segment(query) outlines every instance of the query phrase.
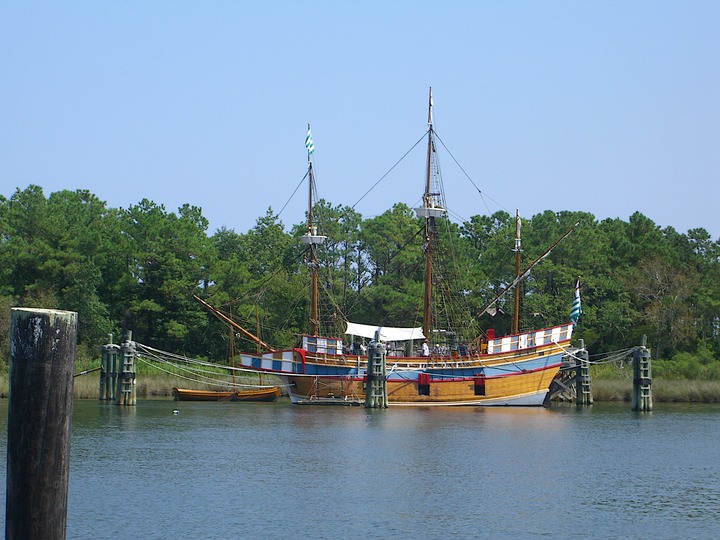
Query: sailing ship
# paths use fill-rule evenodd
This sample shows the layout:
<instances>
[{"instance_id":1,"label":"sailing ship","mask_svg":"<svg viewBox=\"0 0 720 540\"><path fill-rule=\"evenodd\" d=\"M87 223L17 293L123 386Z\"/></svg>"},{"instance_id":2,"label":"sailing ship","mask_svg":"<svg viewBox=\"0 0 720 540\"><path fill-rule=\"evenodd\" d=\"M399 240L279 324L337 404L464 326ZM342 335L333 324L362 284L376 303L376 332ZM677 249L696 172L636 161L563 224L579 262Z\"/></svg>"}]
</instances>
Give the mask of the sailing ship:
<instances>
[{"instance_id":1,"label":"sailing ship","mask_svg":"<svg viewBox=\"0 0 720 540\"><path fill-rule=\"evenodd\" d=\"M421 206L415 209L424 226L425 278L422 326L400 327L347 322L345 333L351 346L344 346L343 337L319 335L318 292L318 249L327 237L318 234L313 214L313 176L311 142L308 148L308 175L310 187L310 201L306 232L300 239L307 248L310 273L310 329L296 348L276 350L248 332L233 320L201 299L195 298L223 321L260 344L265 352L240 354L240 364L247 369L275 374L282 381L293 403L329 403L350 404L363 402L368 384L368 356L357 346L359 339L372 340L371 345L384 344L393 350L387 355L385 373L388 404L412 406L542 406L551 384L559 372L564 352L570 344L574 325L570 323L520 333L515 321L510 335L496 337L492 331L487 332L485 339L462 341L458 333L448 328L437 328L440 321L432 309L434 274L438 222L446 219L443 190L434 185L435 161L435 135L433 127L432 94L430 89L428 116L427 172ZM518 262L518 275L508 290L530 271L520 272Z\"/></svg>"}]
</instances>

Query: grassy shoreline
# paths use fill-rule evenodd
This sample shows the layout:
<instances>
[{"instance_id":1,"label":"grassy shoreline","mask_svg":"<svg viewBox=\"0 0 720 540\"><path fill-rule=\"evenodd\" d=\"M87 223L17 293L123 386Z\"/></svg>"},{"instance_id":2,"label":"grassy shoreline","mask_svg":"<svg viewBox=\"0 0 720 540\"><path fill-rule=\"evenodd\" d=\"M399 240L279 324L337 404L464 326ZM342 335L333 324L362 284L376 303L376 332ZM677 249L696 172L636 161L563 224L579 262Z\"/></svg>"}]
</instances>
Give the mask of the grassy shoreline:
<instances>
[{"instance_id":1,"label":"grassy shoreline","mask_svg":"<svg viewBox=\"0 0 720 540\"><path fill-rule=\"evenodd\" d=\"M675 380L654 378L652 384L652 396L654 402L720 403L720 381L686 380ZM632 380L604 379L599 379L591 381L591 389L594 401L602 402L623 401L631 402L632 398Z\"/></svg>"},{"instance_id":2,"label":"grassy shoreline","mask_svg":"<svg viewBox=\"0 0 720 540\"><path fill-rule=\"evenodd\" d=\"M682 380L674 380L653 378L653 402L661 402L716 403L720 402L720 381ZM156 372L138 375L137 392L138 398L153 398L172 397L172 387L183 386L198 388L198 384L189 384L182 379L169 373ZM600 379L592 379L591 388L595 402L629 402L632 398L632 381L628 379ZM74 398L79 399L97 399L99 394L99 377L97 373L78 376L74 381ZM0 374L0 398L8 398L8 374ZM257 384L257 379L245 381L247 384ZM268 381L264 384L274 384ZM211 385L205 388L212 389Z\"/></svg>"}]
</instances>

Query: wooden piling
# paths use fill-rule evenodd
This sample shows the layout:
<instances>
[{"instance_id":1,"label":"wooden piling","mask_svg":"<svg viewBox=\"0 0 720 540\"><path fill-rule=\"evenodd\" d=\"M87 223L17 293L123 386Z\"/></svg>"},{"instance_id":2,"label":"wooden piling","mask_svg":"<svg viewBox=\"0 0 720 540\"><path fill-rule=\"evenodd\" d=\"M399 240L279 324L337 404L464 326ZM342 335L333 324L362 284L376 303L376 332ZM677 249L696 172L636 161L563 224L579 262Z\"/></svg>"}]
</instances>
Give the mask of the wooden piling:
<instances>
[{"instance_id":1,"label":"wooden piling","mask_svg":"<svg viewBox=\"0 0 720 540\"><path fill-rule=\"evenodd\" d=\"M136 403L136 347L135 342L131 341L131 333L127 340L120 345L120 368L117 380L116 401L116 405L134 406Z\"/></svg>"},{"instance_id":2,"label":"wooden piling","mask_svg":"<svg viewBox=\"0 0 720 540\"><path fill-rule=\"evenodd\" d=\"M99 389L99 399L113 401L115 398L115 388L117 377L117 358L120 346L112 343L113 335L110 333L110 342L101 348L102 352Z\"/></svg>"},{"instance_id":3,"label":"wooden piling","mask_svg":"<svg viewBox=\"0 0 720 540\"><path fill-rule=\"evenodd\" d=\"M32 539L53 540L65 538L66 530L71 428L73 404L73 382L77 328L77 313L64 311L20 308L12 308L10 320L11 347L7 461L6 539Z\"/></svg>"},{"instance_id":4,"label":"wooden piling","mask_svg":"<svg viewBox=\"0 0 720 540\"><path fill-rule=\"evenodd\" d=\"M368 348L368 357L367 380L365 395L365 408L388 408L386 369L386 352L383 343L379 341L377 334L375 341L371 342Z\"/></svg>"},{"instance_id":5,"label":"wooden piling","mask_svg":"<svg viewBox=\"0 0 720 540\"><path fill-rule=\"evenodd\" d=\"M643 336L641 344L633 350L633 369L634 373L633 380L632 407L632 411L652 411L653 406L652 401L652 387L651 356L650 351L646 346L646 336Z\"/></svg>"},{"instance_id":6,"label":"wooden piling","mask_svg":"<svg viewBox=\"0 0 720 540\"><path fill-rule=\"evenodd\" d=\"M591 382L589 358L589 354L584 345L584 340L579 339L579 349L575 352L576 364L576 383L577 405L593 405L593 398L591 388Z\"/></svg>"},{"instance_id":7,"label":"wooden piling","mask_svg":"<svg viewBox=\"0 0 720 540\"><path fill-rule=\"evenodd\" d=\"M106 400L109 393L106 388L106 382L109 382L109 378L108 359L109 361L108 348L107 350L108 345L103 345L101 348L100 378L99 385L99 400Z\"/></svg>"}]
</instances>

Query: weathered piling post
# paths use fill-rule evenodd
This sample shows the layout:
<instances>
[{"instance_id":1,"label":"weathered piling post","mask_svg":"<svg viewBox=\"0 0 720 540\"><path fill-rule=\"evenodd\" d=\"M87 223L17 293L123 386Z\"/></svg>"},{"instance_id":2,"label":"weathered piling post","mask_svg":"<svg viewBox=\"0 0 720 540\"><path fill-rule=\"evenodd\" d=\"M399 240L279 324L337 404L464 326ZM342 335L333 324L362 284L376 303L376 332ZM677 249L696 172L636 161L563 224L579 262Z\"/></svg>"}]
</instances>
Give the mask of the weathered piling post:
<instances>
[{"instance_id":1,"label":"weathered piling post","mask_svg":"<svg viewBox=\"0 0 720 540\"><path fill-rule=\"evenodd\" d=\"M100 374L99 393L99 400L115 400L115 387L117 376L117 356L121 346L112 343L113 339L113 334L109 334L109 343L101 347L102 354Z\"/></svg>"},{"instance_id":2,"label":"weathered piling post","mask_svg":"<svg viewBox=\"0 0 720 540\"><path fill-rule=\"evenodd\" d=\"M646 346L646 336L643 336L642 341L640 346L635 347L632 354L633 358L633 369L634 373L633 380L632 411L652 411L652 389L651 356L650 351Z\"/></svg>"},{"instance_id":3,"label":"weathered piling post","mask_svg":"<svg viewBox=\"0 0 720 540\"><path fill-rule=\"evenodd\" d=\"M117 379L116 405L134 406L136 403L136 346L132 339L132 335L129 331L127 340L120 345L120 372Z\"/></svg>"},{"instance_id":4,"label":"weathered piling post","mask_svg":"<svg viewBox=\"0 0 720 540\"><path fill-rule=\"evenodd\" d=\"M388 408L386 369L386 353L384 345L379 339L379 332L376 332L375 340L370 343L368 349L367 383L365 394L365 408Z\"/></svg>"},{"instance_id":5,"label":"weathered piling post","mask_svg":"<svg viewBox=\"0 0 720 540\"><path fill-rule=\"evenodd\" d=\"M73 404L73 382L77 327L77 312L39 309L12 308L10 320L11 347L7 461L6 518L5 533L7 539L65 539L66 531L71 427Z\"/></svg>"},{"instance_id":6,"label":"weathered piling post","mask_svg":"<svg viewBox=\"0 0 720 540\"><path fill-rule=\"evenodd\" d=\"M109 360L110 388L110 401L115 401L116 397L117 383L119 377L120 367L120 345L115 345L115 347L113 350L114 354L111 355Z\"/></svg>"},{"instance_id":7,"label":"weathered piling post","mask_svg":"<svg viewBox=\"0 0 720 540\"><path fill-rule=\"evenodd\" d=\"M576 383L577 405L593 405L593 398L591 388L590 366L589 361L589 354L584 345L584 339L579 339L579 349L575 352L576 364Z\"/></svg>"},{"instance_id":8,"label":"weathered piling post","mask_svg":"<svg viewBox=\"0 0 720 540\"><path fill-rule=\"evenodd\" d=\"M101 346L101 362L100 367L99 394L99 400L105 400L109 394L109 389L106 388L106 383L109 384L110 380L108 363L109 365L109 356L108 352L109 344Z\"/></svg>"},{"instance_id":9,"label":"weathered piling post","mask_svg":"<svg viewBox=\"0 0 720 540\"><path fill-rule=\"evenodd\" d=\"M633 370L634 374L633 379L632 411L652 411L652 390L651 357L650 352L646 345L646 336L643 336L640 346L635 347L632 354L633 358Z\"/></svg>"}]
</instances>

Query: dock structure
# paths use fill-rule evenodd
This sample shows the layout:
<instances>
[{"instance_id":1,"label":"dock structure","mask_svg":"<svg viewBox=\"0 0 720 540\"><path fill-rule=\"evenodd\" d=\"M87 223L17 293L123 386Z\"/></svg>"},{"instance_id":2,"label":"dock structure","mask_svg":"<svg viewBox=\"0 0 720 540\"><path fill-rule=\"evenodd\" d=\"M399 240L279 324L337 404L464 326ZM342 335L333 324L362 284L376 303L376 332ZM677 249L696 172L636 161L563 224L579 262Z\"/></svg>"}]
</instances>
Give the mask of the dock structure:
<instances>
[{"instance_id":1,"label":"dock structure","mask_svg":"<svg viewBox=\"0 0 720 540\"><path fill-rule=\"evenodd\" d=\"M365 408L388 408L386 368L386 353L384 344L380 342L378 333L376 333L375 341L371 342L368 348L368 357L367 380L365 395Z\"/></svg>"},{"instance_id":2,"label":"dock structure","mask_svg":"<svg viewBox=\"0 0 720 540\"><path fill-rule=\"evenodd\" d=\"M544 403L547 407L552 401L569 402L578 402L578 391L579 361L577 356L578 348L571 348L566 351L562 358L562 364L560 372L557 378L553 380ZM588 363L588 373L589 371L589 361Z\"/></svg>"},{"instance_id":3,"label":"dock structure","mask_svg":"<svg viewBox=\"0 0 720 540\"><path fill-rule=\"evenodd\" d=\"M633 363L633 381L632 404L632 410L641 412L652 411L653 406L652 399L652 381L651 358L650 350L646 346L646 336L643 336L641 345L634 348L632 353Z\"/></svg>"}]
</instances>

